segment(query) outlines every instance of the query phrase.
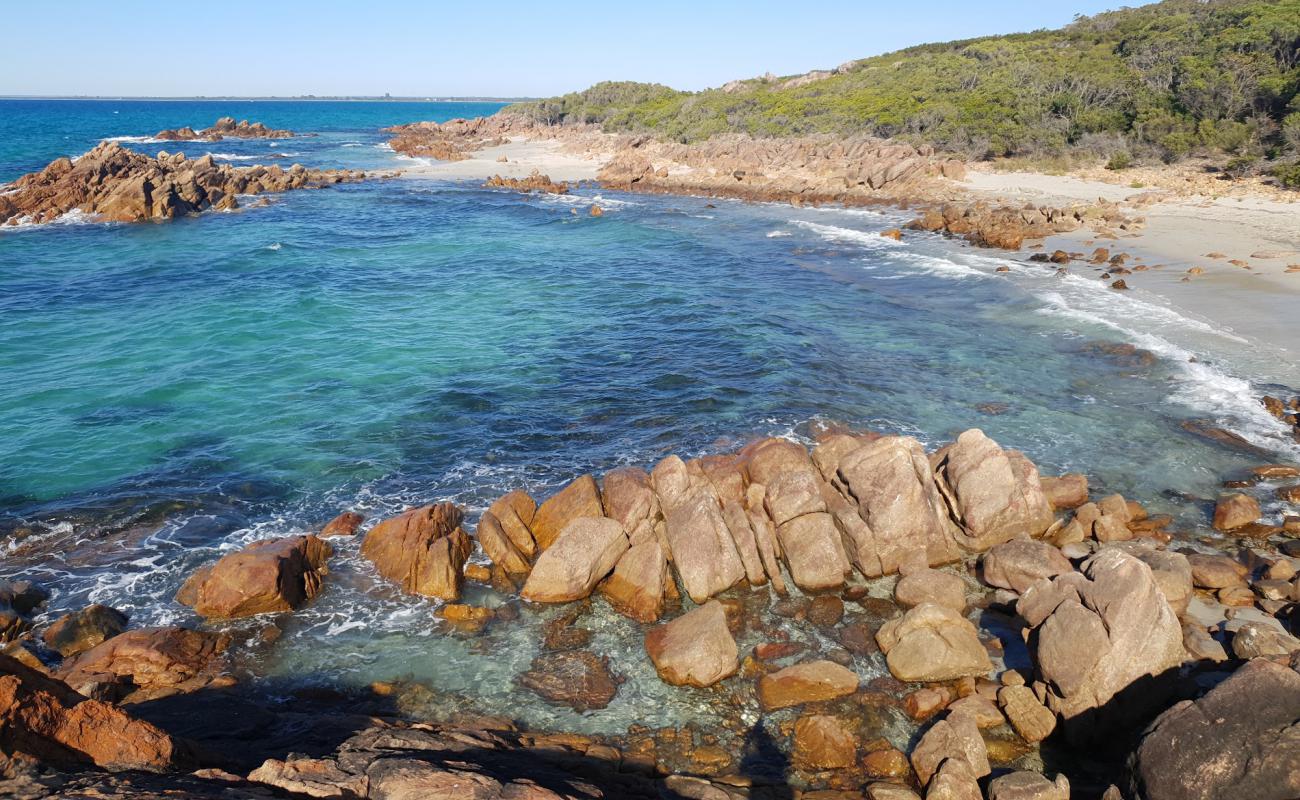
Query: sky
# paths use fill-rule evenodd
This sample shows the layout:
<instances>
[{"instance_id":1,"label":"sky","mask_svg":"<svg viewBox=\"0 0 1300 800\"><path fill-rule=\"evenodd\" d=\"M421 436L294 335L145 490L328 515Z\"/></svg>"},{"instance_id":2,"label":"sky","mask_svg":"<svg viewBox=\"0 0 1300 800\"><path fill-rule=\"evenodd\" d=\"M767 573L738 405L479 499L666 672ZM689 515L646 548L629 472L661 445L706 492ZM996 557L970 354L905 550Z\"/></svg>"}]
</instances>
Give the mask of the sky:
<instances>
[{"instance_id":1,"label":"sky","mask_svg":"<svg viewBox=\"0 0 1300 800\"><path fill-rule=\"evenodd\" d=\"M602 79L652 81L692 91L766 73L795 74L922 43L1062 26L1078 14L1092 14L1123 4L1115 0L1051 0L1047 2L944 0L849 1L845 0L617 2L525 2L514 0L445 3L410 0L278 0L164 3L135 0L41 0L5 5L5 32L0 33L0 95L213 96L383 95L406 96L547 96L581 89Z\"/></svg>"}]
</instances>

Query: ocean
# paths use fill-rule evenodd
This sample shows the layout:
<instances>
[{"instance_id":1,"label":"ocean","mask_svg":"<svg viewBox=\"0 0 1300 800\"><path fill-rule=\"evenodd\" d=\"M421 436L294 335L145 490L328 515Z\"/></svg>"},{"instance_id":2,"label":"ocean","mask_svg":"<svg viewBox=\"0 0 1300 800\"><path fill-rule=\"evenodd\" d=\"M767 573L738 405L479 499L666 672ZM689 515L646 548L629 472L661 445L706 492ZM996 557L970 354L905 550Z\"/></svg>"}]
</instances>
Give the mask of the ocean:
<instances>
[{"instance_id":1,"label":"ocean","mask_svg":"<svg viewBox=\"0 0 1300 800\"><path fill-rule=\"evenodd\" d=\"M1209 534L1208 510L1223 480L1256 463L1300 458L1300 448L1260 406L1258 396L1300 384L1297 367L1262 345L1137 293L1112 293L1094 278L921 233L893 241L878 235L911 219L907 211L818 208L580 190L570 196L527 196L464 184L407 178L287 193L267 206L155 224L94 224L82 219L0 232L0 577L29 577L54 592L45 619L96 601L124 610L133 625L201 623L171 597L193 569L254 539L313 530L342 510L358 509L374 520L413 504L450 499L475 516L505 490L524 487L540 499L579 473L730 450L759 435L807 436L820 424L844 424L916 436L932 448L971 426L1029 455L1047 473L1085 471L1097 493L1120 492L1176 519L1174 529L1189 542ZM357 543L339 540L326 590L314 604L282 620L283 638L253 660L254 672L300 683L355 686L407 677L440 691L444 704L512 715L531 724L597 732L725 714L705 694L663 687L641 652L639 627L596 604L588 625L627 680L610 708L582 715L546 704L512 683L538 649L538 628L555 610L533 611L478 638L449 635L432 618L433 603L394 592L356 557ZM220 161L390 170L404 165L378 130L385 125L492 113L496 104L5 100L0 101L0 183L111 138L145 152L211 153ZM225 114L313 135L284 140L160 143L150 136L165 127L204 127ZM1230 429L1261 449L1250 455L1207 441L1183 428L1190 419ZM470 602L506 602L477 588ZM883 665L863 660L861 674L882 674ZM1287 509L1272 501L1265 510L1275 520Z\"/></svg>"}]
</instances>

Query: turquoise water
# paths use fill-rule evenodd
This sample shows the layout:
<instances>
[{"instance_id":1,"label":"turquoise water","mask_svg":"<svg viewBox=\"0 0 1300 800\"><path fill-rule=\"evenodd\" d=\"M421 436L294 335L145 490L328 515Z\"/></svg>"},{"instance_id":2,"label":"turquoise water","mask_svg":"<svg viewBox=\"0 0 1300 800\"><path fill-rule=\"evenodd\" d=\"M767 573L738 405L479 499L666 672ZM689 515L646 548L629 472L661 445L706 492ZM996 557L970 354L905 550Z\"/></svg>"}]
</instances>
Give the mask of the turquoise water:
<instances>
[{"instance_id":1,"label":"turquoise water","mask_svg":"<svg viewBox=\"0 0 1300 800\"><path fill-rule=\"evenodd\" d=\"M756 434L804 435L820 420L917 435L932 446L973 425L1026 452L1048 471L1085 470L1101 490L1119 491L1178 517L1182 532L1204 531L1206 503L1226 476L1261 459L1203 441L1180 427L1187 419L1209 419L1252 440L1274 458L1294 460L1300 453L1256 403L1259 393L1300 379L1261 346L1135 294L1108 293L1090 280L918 233L897 244L875 234L909 219L905 212L819 209L582 191L573 198L537 198L430 180L396 179L285 194L265 208L141 225L62 224L0 232L0 506L0 576L27 575L53 587L52 615L94 600L127 610L136 624L196 621L170 599L185 574L220 551L257 538L311 529L347 507L382 516L410 503L450 498L476 511L500 493L522 485L540 496L580 472L733 448ZM389 169L404 162L383 147L382 125L490 112L494 106L447 104L0 101L0 181L113 137L148 152L179 147L147 141L161 127L204 126L223 114L319 135L274 142L188 143L184 152L257 162ZM580 720L541 706L518 709L499 683L534 651L536 643L493 656L435 631L427 605L378 586L347 543L321 600L295 617L265 668L298 674L332 672L356 683L410 673L553 723L618 730L630 717L677 713L650 676L636 672L612 709ZM1097 342L1133 342L1157 355L1152 364L1132 365L1094 352ZM637 649L618 620L600 617L607 648ZM608 212L598 219L584 213L594 200Z\"/></svg>"}]
</instances>

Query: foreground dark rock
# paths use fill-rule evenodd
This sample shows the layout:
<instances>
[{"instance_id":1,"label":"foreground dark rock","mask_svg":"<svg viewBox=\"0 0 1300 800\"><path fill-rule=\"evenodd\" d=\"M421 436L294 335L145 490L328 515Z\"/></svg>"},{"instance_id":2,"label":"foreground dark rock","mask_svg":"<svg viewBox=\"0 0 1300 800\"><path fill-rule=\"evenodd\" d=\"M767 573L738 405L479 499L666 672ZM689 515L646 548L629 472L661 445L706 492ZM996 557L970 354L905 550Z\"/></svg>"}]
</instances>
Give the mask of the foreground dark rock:
<instances>
[{"instance_id":1,"label":"foreground dark rock","mask_svg":"<svg viewBox=\"0 0 1300 800\"><path fill-rule=\"evenodd\" d=\"M12 759L30 758L48 764L67 768L90 765L115 770L132 769L158 771L194 765L194 757L187 748L151 724L134 718L113 704L85 698L59 680L51 678L4 655L0 655L0 775Z\"/></svg>"},{"instance_id":2,"label":"foreground dark rock","mask_svg":"<svg viewBox=\"0 0 1300 800\"><path fill-rule=\"evenodd\" d=\"M197 131L189 127L163 130L156 134L155 138L164 140L181 141L201 140L206 141L219 141L226 137L248 139L281 139L294 137L294 132L283 129L272 129L260 122L250 123L246 120L235 121L233 117L224 117L219 119L210 127Z\"/></svg>"},{"instance_id":3,"label":"foreground dark rock","mask_svg":"<svg viewBox=\"0 0 1300 800\"><path fill-rule=\"evenodd\" d=\"M1300 675L1293 669L1261 659L1248 662L1200 700L1180 702L1159 716L1147 732L1133 759L1133 797L1139 800L1232 800L1249 797L1253 800L1287 800L1300 796Z\"/></svg>"},{"instance_id":4,"label":"foreground dark rock","mask_svg":"<svg viewBox=\"0 0 1300 800\"><path fill-rule=\"evenodd\" d=\"M107 640L64 662L56 676L85 696L128 703L143 701L227 683L222 656L231 641L228 635L170 627L131 630Z\"/></svg>"},{"instance_id":5,"label":"foreground dark rock","mask_svg":"<svg viewBox=\"0 0 1300 800\"><path fill-rule=\"evenodd\" d=\"M104 142L77 159L59 158L40 172L23 176L0 191L0 224L47 223L76 210L103 221L130 222L171 219L212 209L229 210L239 207L235 195L253 195L364 180L365 173L346 170L313 170L296 164L285 170L277 165L240 167L216 163L209 154L190 161L182 153L152 157L127 150L115 142Z\"/></svg>"}]
</instances>

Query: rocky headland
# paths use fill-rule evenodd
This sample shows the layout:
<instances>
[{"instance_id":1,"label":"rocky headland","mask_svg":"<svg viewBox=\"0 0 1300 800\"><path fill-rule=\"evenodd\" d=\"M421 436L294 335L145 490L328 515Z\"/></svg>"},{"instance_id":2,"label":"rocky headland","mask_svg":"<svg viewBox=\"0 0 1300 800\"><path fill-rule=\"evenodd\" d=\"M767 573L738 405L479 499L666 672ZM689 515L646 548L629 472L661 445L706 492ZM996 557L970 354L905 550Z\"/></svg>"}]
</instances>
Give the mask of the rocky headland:
<instances>
[{"instance_id":1,"label":"rocky headland","mask_svg":"<svg viewBox=\"0 0 1300 800\"><path fill-rule=\"evenodd\" d=\"M215 142L228 138L251 139L282 139L295 137L294 132L284 129L273 129L260 122L250 123L246 120L235 121L231 116L218 119L211 127L196 131L188 126L176 129L168 129L158 132L154 138L172 141L202 141Z\"/></svg>"},{"instance_id":2,"label":"rocky headland","mask_svg":"<svg viewBox=\"0 0 1300 800\"><path fill-rule=\"evenodd\" d=\"M0 225L37 224L52 222L72 212L87 214L100 221L129 222L172 219L209 210L232 210L239 207L237 196L280 192L364 180L366 173L350 170L316 170L296 164L286 169L277 165L240 167L216 163L210 154L193 160L181 153L171 154L160 152L155 158L129 150L114 142L105 142L78 158L59 158L39 172L27 174L0 189Z\"/></svg>"},{"instance_id":3,"label":"rocky headland","mask_svg":"<svg viewBox=\"0 0 1300 800\"><path fill-rule=\"evenodd\" d=\"M520 488L492 502L469 534L463 510L450 502L421 506L365 527L360 514L346 512L313 534L258 541L195 571L176 597L206 620L202 628L134 628L114 610L92 605L36 630L28 620L47 598L31 583L0 586L6 654L0 657L0 750L10 795L252 796L272 790L317 797L684 798L1108 798L1171 800L1187 798L1292 798L1300 794L1300 639L1296 638L1300 517L1271 524L1261 513L1254 482L1300 479L1300 468L1264 463L1224 493L1204 524L1219 534L1191 536L1122 495L1094 496L1085 475L1046 476L1025 456L972 429L931 453L910 437L838 428L824 431L811 449L788 439L760 439L735 452L578 477L540 503ZM725 711L720 729L630 727L624 735L602 737L522 730L508 718L436 719L400 710L427 687L374 683L368 693L306 693L291 701L257 700L247 693L261 680L240 663L244 648L274 648L276 637L230 621L298 610L329 588L333 544L361 536L360 557L402 593L433 599L448 635L468 636L558 606L539 655L516 683L551 703L591 712L610 704L632 659L650 665L661 681ZM638 623L643 641L620 653L597 653L581 620L595 602ZM260 720L244 734L227 730L242 713ZM854 659L869 659L884 677L863 678ZM904 747L881 732L900 724L909 730Z\"/></svg>"}]
</instances>

